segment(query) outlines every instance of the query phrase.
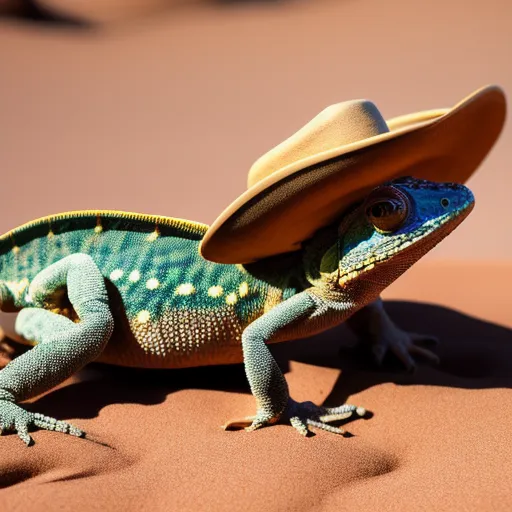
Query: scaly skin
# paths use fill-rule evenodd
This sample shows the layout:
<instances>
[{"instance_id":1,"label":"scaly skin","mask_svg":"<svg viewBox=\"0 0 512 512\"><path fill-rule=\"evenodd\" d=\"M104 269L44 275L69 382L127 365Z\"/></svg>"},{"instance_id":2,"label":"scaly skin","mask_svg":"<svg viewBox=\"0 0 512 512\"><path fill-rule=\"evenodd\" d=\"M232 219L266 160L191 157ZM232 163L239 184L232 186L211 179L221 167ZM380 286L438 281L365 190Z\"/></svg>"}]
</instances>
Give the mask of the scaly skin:
<instances>
[{"instance_id":1,"label":"scaly skin","mask_svg":"<svg viewBox=\"0 0 512 512\"><path fill-rule=\"evenodd\" d=\"M278 279L258 279L242 266L217 264L205 260L198 254L198 245L208 226L179 220L115 212L98 212L92 211L44 218L5 234L0 242L0 277L13 301L3 300L3 309L19 309L32 306L33 293L28 294L29 284L44 269L72 254L88 254L107 281L112 311L116 319L116 331L101 360L127 366L172 368L242 362L240 346L242 330L253 320L298 290L287 285L294 277L290 274ZM75 314L63 292L42 289L46 309L76 319Z\"/></svg>"},{"instance_id":2,"label":"scaly skin","mask_svg":"<svg viewBox=\"0 0 512 512\"><path fill-rule=\"evenodd\" d=\"M310 403L298 404L290 398L285 380L267 347L267 343L307 336L346 321L372 344L378 360L390 348L409 368L415 365L411 355L436 356L414 344L427 338L406 333L397 328L386 315L379 298L381 291L444 237L470 212L473 202L471 194L464 186L426 182L407 178L376 189L364 203L305 242L302 251L243 266L214 264L201 258L197 248L207 226L173 219L115 212L79 212L44 218L14 230L0 238L0 305L3 311L19 311L15 331L35 346L0 371L0 430L15 431L28 445L31 440L28 429L33 426L82 435L80 430L63 422L24 411L17 403L55 386L91 360L131 366L170 368L244 362L248 379L257 403L257 416L229 423L251 430L286 419L303 435L311 425L336 433L343 432L328 422L365 410L347 405L327 410Z\"/></svg>"}]
</instances>

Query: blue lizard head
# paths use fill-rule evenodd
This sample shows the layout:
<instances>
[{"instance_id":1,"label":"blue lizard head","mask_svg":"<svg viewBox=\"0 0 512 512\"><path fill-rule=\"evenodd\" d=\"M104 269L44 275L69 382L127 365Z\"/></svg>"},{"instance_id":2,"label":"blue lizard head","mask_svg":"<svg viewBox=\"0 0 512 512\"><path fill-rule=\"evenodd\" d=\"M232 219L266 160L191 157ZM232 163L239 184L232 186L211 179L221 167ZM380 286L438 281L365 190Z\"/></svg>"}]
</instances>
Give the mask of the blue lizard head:
<instances>
[{"instance_id":1,"label":"blue lizard head","mask_svg":"<svg viewBox=\"0 0 512 512\"><path fill-rule=\"evenodd\" d=\"M332 289L351 291L360 295L378 294L451 232L472 210L474 203L472 192L463 185L451 183L438 183L406 177L386 183L374 189L363 202L347 213L336 226L337 233L335 243L330 245L317 260L317 279L307 278L315 285L327 286ZM316 244L314 235L312 245L317 247L317 253L320 246Z\"/></svg>"}]
</instances>

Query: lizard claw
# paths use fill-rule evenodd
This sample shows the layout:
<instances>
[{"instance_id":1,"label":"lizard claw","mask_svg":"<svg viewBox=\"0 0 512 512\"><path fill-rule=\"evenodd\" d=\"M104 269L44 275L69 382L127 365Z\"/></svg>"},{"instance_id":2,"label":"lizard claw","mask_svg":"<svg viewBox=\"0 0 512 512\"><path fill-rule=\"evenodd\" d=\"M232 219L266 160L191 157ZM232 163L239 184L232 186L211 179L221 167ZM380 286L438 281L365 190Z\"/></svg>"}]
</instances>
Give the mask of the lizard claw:
<instances>
[{"instance_id":1,"label":"lizard claw","mask_svg":"<svg viewBox=\"0 0 512 512\"><path fill-rule=\"evenodd\" d=\"M30 427L37 427L41 429L57 431L80 437L86 435L83 431L68 423L37 413L33 413L26 411L15 403L8 400L0 400L0 435L9 432L16 432L19 438L28 446L33 445L33 440L29 433Z\"/></svg>"}]
</instances>

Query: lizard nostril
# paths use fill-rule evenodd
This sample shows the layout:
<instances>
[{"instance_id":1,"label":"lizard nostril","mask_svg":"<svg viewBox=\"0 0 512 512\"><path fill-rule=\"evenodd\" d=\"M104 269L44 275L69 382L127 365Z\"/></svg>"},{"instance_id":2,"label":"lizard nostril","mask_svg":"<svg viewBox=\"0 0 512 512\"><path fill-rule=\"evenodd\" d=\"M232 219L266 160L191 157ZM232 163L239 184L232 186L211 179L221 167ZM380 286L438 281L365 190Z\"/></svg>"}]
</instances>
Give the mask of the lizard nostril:
<instances>
[{"instance_id":1,"label":"lizard nostril","mask_svg":"<svg viewBox=\"0 0 512 512\"><path fill-rule=\"evenodd\" d=\"M442 198L441 201L440 201L443 208L448 208L448 207L450 204L450 200L447 198Z\"/></svg>"}]
</instances>

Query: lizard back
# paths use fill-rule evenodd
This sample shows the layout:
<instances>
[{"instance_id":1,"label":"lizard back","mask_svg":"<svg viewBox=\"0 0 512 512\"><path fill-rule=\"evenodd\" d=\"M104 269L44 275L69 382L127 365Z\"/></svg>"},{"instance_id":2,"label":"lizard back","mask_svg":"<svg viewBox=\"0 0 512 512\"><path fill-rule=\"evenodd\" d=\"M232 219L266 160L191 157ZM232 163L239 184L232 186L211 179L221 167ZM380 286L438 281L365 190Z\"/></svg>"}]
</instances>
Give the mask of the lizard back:
<instances>
[{"instance_id":1,"label":"lizard back","mask_svg":"<svg viewBox=\"0 0 512 512\"><path fill-rule=\"evenodd\" d=\"M266 309L280 300L280 291L255 278L241 266L217 264L203 259L198 252L198 245L207 229L207 225L173 218L124 212L91 210L64 213L42 218L23 225L0 237L0 278L14 296L16 308L30 306L30 298L27 294L30 282L40 271L69 254L84 253L91 256L106 279L112 311L116 320L116 329L101 360L133 366L147 366L176 367L237 362L241 360L240 339L243 328ZM64 293L49 295L47 308L73 319L73 311Z\"/></svg>"}]
</instances>

